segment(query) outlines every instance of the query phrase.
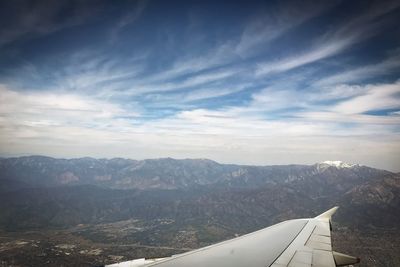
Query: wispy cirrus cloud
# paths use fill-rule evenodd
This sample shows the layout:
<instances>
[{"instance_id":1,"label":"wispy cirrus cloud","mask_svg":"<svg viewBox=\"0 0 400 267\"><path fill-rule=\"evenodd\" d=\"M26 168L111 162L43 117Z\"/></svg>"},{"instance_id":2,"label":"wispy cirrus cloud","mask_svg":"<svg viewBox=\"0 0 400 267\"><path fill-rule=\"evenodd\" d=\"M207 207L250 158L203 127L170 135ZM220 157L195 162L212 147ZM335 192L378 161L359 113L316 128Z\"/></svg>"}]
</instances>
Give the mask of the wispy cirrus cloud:
<instances>
[{"instance_id":1,"label":"wispy cirrus cloud","mask_svg":"<svg viewBox=\"0 0 400 267\"><path fill-rule=\"evenodd\" d=\"M267 75L272 73L276 73L288 71L338 54L356 43L378 34L383 25L387 22L385 19L378 20L379 17L392 11L398 8L400 4L393 1L391 1L382 5L375 3L364 13L352 19L348 22L341 25L333 30L327 32L322 36L313 42L311 50L300 53L278 60L261 63L257 66L256 75Z\"/></svg>"},{"instance_id":2,"label":"wispy cirrus cloud","mask_svg":"<svg viewBox=\"0 0 400 267\"><path fill-rule=\"evenodd\" d=\"M270 74L288 71L293 69L299 67L309 64L334 55L340 52L351 44L350 40L341 40L337 41L329 42L332 44L325 44L320 46L313 50L291 57L276 61L269 62L260 64L257 66L256 73L257 76Z\"/></svg>"},{"instance_id":3,"label":"wispy cirrus cloud","mask_svg":"<svg viewBox=\"0 0 400 267\"><path fill-rule=\"evenodd\" d=\"M271 42L289 30L298 26L302 23L321 14L339 3L335 0L328 4L324 3L318 3L311 1L302 1L301 3L296 1L290 1L288 2L280 2L275 6L267 6L257 13L260 14L254 18L245 26L238 43L235 47L235 52L244 57L254 55L256 51L262 49L262 46L267 46Z\"/></svg>"},{"instance_id":4,"label":"wispy cirrus cloud","mask_svg":"<svg viewBox=\"0 0 400 267\"><path fill-rule=\"evenodd\" d=\"M323 87L346 83L362 82L363 80L368 79L379 76L383 76L395 73L400 67L400 52L399 54L391 55L387 58L378 63L365 65L354 68L354 67L349 68L339 73L333 75L327 76L315 82L313 86Z\"/></svg>"},{"instance_id":5,"label":"wispy cirrus cloud","mask_svg":"<svg viewBox=\"0 0 400 267\"><path fill-rule=\"evenodd\" d=\"M208 83L217 81L228 78L238 73L240 71L233 69L229 69L227 70L223 70L205 73L195 75L191 75L190 77L178 80L178 81L166 83L167 82L161 83L154 83L139 85L135 88L123 92L129 94L142 93L147 93L157 91L173 91L185 88L191 88L196 86L203 85Z\"/></svg>"},{"instance_id":6,"label":"wispy cirrus cloud","mask_svg":"<svg viewBox=\"0 0 400 267\"><path fill-rule=\"evenodd\" d=\"M110 120L120 117L135 117L140 116L138 112L124 110L118 105L84 96L76 94L68 93L38 92L19 92L11 90L4 86L0 86L0 115L3 120L2 126L11 128L15 127L30 126L44 124L58 126L65 125L87 127L102 127L108 124Z\"/></svg>"},{"instance_id":7,"label":"wispy cirrus cloud","mask_svg":"<svg viewBox=\"0 0 400 267\"><path fill-rule=\"evenodd\" d=\"M158 106L167 106L165 105L177 106L177 101L188 107L191 106L190 102L199 101L215 98L221 97L236 93L251 87L251 84L247 83L226 85L228 84L221 85L217 84L214 84L206 86L201 86L200 88L192 90L187 90L169 93L170 94L153 93L145 94L144 98L150 101L154 100Z\"/></svg>"},{"instance_id":8,"label":"wispy cirrus cloud","mask_svg":"<svg viewBox=\"0 0 400 267\"><path fill-rule=\"evenodd\" d=\"M371 85L367 85L363 93L348 100L343 101L334 106L333 111L339 112L345 114L358 114L370 111L384 110L397 108L400 109L400 82L397 82L393 84Z\"/></svg>"},{"instance_id":9,"label":"wispy cirrus cloud","mask_svg":"<svg viewBox=\"0 0 400 267\"><path fill-rule=\"evenodd\" d=\"M88 3L84 3L77 1L44 1L39 2L33 1L18 1L4 2L1 4L0 13L2 17L7 18L6 20L2 20L2 26L0 32L0 46L16 41L22 38L27 37L46 35L57 31L63 29L75 26L83 23L94 16L98 11L97 7ZM60 17L60 13L65 10L68 10L66 17Z\"/></svg>"},{"instance_id":10,"label":"wispy cirrus cloud","mask_svg":"<svg viewBox=\"0 0 400 267\"><path fill-rule=\"evenodd\" d=\"M145 10L148 3L148 1L146 0L137 0L139 1L135 1L136 5L135 7L131 8L131 10L126 14L119 18L115 25L111 29L109 42L114 44L117 40L118 36L122 30L136 21L140 18Z\"/></svg>"}]
</instances>

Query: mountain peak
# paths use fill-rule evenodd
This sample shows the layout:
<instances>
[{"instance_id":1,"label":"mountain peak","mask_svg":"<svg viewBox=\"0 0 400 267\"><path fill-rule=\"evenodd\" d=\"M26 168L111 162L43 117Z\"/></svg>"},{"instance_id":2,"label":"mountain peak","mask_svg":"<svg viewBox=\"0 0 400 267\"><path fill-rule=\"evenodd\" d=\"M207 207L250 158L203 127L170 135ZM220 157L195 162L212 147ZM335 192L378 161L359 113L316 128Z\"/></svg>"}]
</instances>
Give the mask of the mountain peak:
<instances>
[{"instance_id":1,"label":"mountain peak","mask_svg":"<svg viewBox=\"0 0 400 267\"><path fill-rule=\"evenodd\" d=\"M322 164L336 167L337 168L351 168L357 166L357 164L351 164L340 161L325 161L321 163L318 164Z\"/></svg>"}]
</instances>

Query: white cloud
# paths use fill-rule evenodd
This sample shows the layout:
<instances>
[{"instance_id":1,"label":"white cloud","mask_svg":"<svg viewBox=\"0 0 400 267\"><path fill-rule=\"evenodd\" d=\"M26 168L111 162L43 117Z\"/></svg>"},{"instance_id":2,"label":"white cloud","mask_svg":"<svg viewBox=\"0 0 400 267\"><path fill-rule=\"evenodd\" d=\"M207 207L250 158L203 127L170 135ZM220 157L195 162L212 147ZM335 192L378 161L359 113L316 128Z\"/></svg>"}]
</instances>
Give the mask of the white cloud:
<instances>
[{"instance_id":1,"label":"white cloud","mask_svg":"<svg viewBox=\"0 0 400 267\"><path fill-rule=\"evenodd\" d=\"M135 158L148 158L170 156L179 158L196 157L210 158L222 162L256 164L312 163L332 158L386 168L394 169L394 151L400 144L398 136L382 126L372 127L369 123L350 129L341 128L335 118L331 122L325 118L319 120L311 117L274 120L264 119L261 112L248 112L255 107L243 108L234 107L215 110L199 109L183 111L173 116L139 123L134 123L125 119L118 119L118 116L129 115L126 110L110 103L75 95L60 95L41 93L21 93L9 90L3 87L1 93L0 125L2 129L0 136L0 153L5 154L10 152L23 154L31 153L65 157L89 156L102 157L120 156ZM365 153L365 149L373 150L375 156Z\"/></svg>"},{"instance_id":2,"label":"white cloud","mask_svg":"<svg viewBox=\"0 0 400 267\"><path fill-rule=\"evenodd\" d=\"M203 52L195 54L190 51L182 51L182 53L172 65L172 66L162 71L151 74L143 79L142 83L163 83L180 77L186 75L190 76L197 75L201 72L207 72L214 68L218 68L227 64L231 63L238 58L234 55L231 42L228 41L220 44Z\"/></svg>"},{"instance_id":3,"label":"white cloud","mask_svg":"<svg viewBox=\"0 0 400 267\"><path fill-rule=\"evenodd\" d=\"M310 100L315 101L327 100L342 99L357 96L362 94L365 93L366 89L364 86L356 85L341 84L331 87L327 87L322 89L318 89L311 92L308 96Z\"/></svg>"},{"instance_id":4,"label":"white cloud","mask_svg":"<svg viewBox=\"0 0 400 267\"><path fill-rule=\"evenodd\" d=\"M0 88L0 115L3 119L3 126L13 127L26 126L61 125L68 125L86 127L103 126L115 117L122 116L137 116L138 114L134 112L127 112L117 105L83 96L71 94L47 92L19 92L10 90L2 85Z\"/></svg>"},{"instance_id":5,"label":"white cloud","mask_svg":"<svg viewBox=\"0 0 400 267\"><path fill-rule=\"evenodd\" d=\"M272 73L277 73L287 71L307 64L312 63L317 61L334 55L340 52L349 45L349 40L337 40L339 41L334 41L330 44L325 44L322 46L308 52L290 57L277 61L270 62L259 64L256 70L256 75L266 75Z\"/></svg>"},{"instance_id":6,"label":"white cloud","mask_svg":"<svg viewBox=\"0 0 400 267\"><path fill-rule=\"evenodd\" d=\"M318 39L311 42L311 50L295 55L275 61L271 61L259 64L256 70L256 75L267 75L272 73L276 73L288 71L338 54L356 43L371 37L378 33L385 21L381 21L377 18L382 15L387 13L398 7L400 4L393 1L380 5L372 4L370 8L365 12L333 30L326 33Z\"/></svg>"},{"instance_id":7,"label":"white cloud","mask_svg":"<svg viewBox=\"0 0 400 267\"><path fill-rule=\"evenodd\" d=\"M301 94L292 88L288 88L280 89L273 86L264 89L252 95L253 100L251 104L251 108L257 108L261 111L276 111L282 109L303 107L307 105L306 101L303 98Z\"/></svg>"},{"instance_id":8,"label":"white cloud","mask_svg":"<svg viewBox=\"0 0 400 267\"><path fill-rule=\"evenodd\" d=\"M295 115L298 117L307 120L312 121L332 123L336 123L337 124L341 123L360 124L357 127L364 129L362 131L363 134L374 133L378 134L383 132L388 133L395 131L395 129L390 127L391 125L395 127L400 125L400 118L394 114L390 116L378 116L362 114L344 114L339 112L327 111L308 111L306 112L300 112ZM354 131L354 129L343 129L342 132L350 135L359 133ZM364 125L378 125L378 128L372 127L366 128L362 128L363 123Z\"/></svg>"},{"instance_id":9,"label":"white cloud","mask_svg":"<svg viewBox=\"0 0 400 267\"><path fill-rule=\"evenodd\" d=\"M63 67L52 73L58 90L69 91L74 90L85 93L92 94L94 93L101 94L109 90L112 85L115 89L120 89L128 81L136 78L137 76L144 68L139 64L146 57L145 53L144 55L135 56L128 59L121 59L111 58L98 51L94 52L90 51L80 51L80 52L70 55L63 66Z\"/></svg>"},{"instance_id":10,"label":"white cloud","mask_svg":"<svg viewBox=\"0 0 400 267\"><path fill-rule=\"evenodd\" d=\"M393 84L371 85L366 86L365 91L366 91L363 95L357 96L345 101L341 102L332 108L332 111L344 114L357 114L370 111L386 109L400 108L400 97L397 95L400 94L400 81Z\"/></svg>"},{"instance_id":11,"label":"white cloud","mask_svg":"<svg viewBox=\"0 0 400 267\"><path fill-rule=\"evenodd\" d=\"M400 55L392 55L388 58L379 63L348 69L344 71L321 79L314 83L313 86L322 87L345 83L354 82L359 82L364 79L374 77L390 74L400 67Z\"/></svg>"},{"instance_id":12,"label":"white cloud","mask_svg":"<svg viewBox=\"0 0 400 267\"><path fill-rule=\"evenodd\" d=\"M165 92L174 91L187 88L192 88L196 87L210 83L224 80L229 78L240 72L240 70L234 69L225 69L227 70L222 70L211 72L202 73L190 76L185 79L177 81L171 82L147 82L142 83L140 82L136 85L131 86L130 89L124 90L119 92L117 91L112 91L111 94L116 95L128 95L132 96L137 95L146 94L154 92Z\"/></svg>"},{"instance_id":13,"label":"white cloud","mask_svg":"<svg viewBox=\"0 0 400 267\"><path fill-rule=\"evenodd\" d=\"M146 8L148 1L146 0L139 0L135 2L136 6L131 8L129 12L118 20L114 28L112 28L110 36L110 43L115 42L118 37L118 35L122 29L138 20L142 15L144 11Z\"/></svg>"},{"instance_id":14,"label":"white cloud","mask_svg":"<svg viewBox=\"0 0 400 267\"><path fill-rule=\"evenodd\" d=\"M261 46L265 49L266 45L286 32L311 18L316 17L336 4L337 2L333 1L329 3L324 2L304 1L299 2L295 1L289 2L276 2L274 5L266 7L265 10L260 11L261 14L247 24L242 33L238 44L236 45L235 50L240 56L245 57L252 55L259 50Z\"/></svg>"}]
</instances>

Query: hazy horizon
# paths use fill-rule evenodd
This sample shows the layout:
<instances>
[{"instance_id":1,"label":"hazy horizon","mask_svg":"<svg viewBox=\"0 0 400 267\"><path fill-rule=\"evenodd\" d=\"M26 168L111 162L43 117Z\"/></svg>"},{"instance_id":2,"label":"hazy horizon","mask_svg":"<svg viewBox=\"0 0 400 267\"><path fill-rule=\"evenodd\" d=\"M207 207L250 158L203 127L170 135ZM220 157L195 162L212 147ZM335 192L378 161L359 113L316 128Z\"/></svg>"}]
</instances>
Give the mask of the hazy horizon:
<instances>
[{"instance_id":1,"label":"hazy horizon","mask_svg":"<svg viewBox=\"0 0 400 267\"><path fill-rule=\"evenodd\" d=\"M117 157L139 159L171 157L176 158L205 158L224 163L259 165L288 164L311 164L328 160L337 160L400 172L400 31L398 23L400 1L332 1L326 2L306 1L202 2L180 1L63 1L5 1L0 4L0 153L5 157L23 155L43 155L66 158L86 157L105 158Z\"/></svg>"},{"instance_id":2,"label":"hazy horizon","mask_svg":"<svg viewBox=\"0 0 400 267\"><path fill-rule=\"evenodd\" d=\"M296 163L298 162L290 163L279 163L275 164L271 163L261 164L257 164L238 162L237 163L233 162L225 162L216 160L209 158L189 158L185 157L179 158L166 156L166 157L142 158L120 157L122 156L108 157L94 157L90 156L74 157L60 157L48 155L30 154L24 155L18 155L0 156L0 158L7 159L13 158L30 157L46 157L56 159L65 159L69 160L74 159L82 159L89 158L97 160L101 160L122 159L139 161L144 160L158 160L162 159L183 160L208 160L213 161L219 164L227 164L249 166L275 166L298 165L310 165L326 163L332 165L332 162L339 162L344 164L364 166L389 171L395 173L399 170L392 170L380 168L376 166L367 165L355 162L347 162L339 160L327 160L316 162Z\"/></svg>"}]
</instances>

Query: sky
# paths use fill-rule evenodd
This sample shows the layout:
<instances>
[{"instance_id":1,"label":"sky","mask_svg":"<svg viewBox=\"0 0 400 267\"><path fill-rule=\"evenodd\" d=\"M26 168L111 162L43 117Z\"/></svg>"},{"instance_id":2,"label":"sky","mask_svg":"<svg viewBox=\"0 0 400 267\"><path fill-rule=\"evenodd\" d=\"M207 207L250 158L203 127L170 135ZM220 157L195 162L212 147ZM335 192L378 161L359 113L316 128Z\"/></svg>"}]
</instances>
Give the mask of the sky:
<instances>
[{"instance_id":1,"label":"sky","mask_svg":"<svg viewBox=\"0 0 400 267\"><path fill-rule=\"evenodd\" d=\"M117 157L138 159L168 157L179 158L208 158L219 162L258 165L285 164L310 164L327 160L338 160L400 172L400 26L400 1L128 1L8 1L0 2L0 156L5 157L37 154L63 158L80 157L112 158Z\"/></svg>"}]
</instances>

